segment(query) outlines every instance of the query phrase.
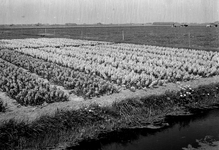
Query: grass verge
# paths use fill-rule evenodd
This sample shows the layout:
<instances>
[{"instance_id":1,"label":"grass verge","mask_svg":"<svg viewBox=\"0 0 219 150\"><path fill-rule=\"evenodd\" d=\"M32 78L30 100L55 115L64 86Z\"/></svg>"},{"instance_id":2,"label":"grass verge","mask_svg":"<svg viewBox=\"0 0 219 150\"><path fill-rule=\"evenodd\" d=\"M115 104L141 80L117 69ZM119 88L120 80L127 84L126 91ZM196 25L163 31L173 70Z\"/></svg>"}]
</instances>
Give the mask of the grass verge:
<instances>
[{"instance_id":1,"label":"grass verge","mask_svg":"<svg viewBox=\"0 0 219 150\"><path fill-rule=\"evenodd\" d=\"M9 120L0 126L0 147L3 149L30 149L63 148L72 147L77 145L83 141L98 140L102 138L110 132L119 131L123 129L151 128L161 126L164 122L165 116L176 115L182 114L187 111L194 112L201 109L207 109L217 105L219 101L219 83L200 86L198 88L192 89L188 87L182 88L179 92L169 91L160 95L153 95L151 96L133 99L128 99L115 103L110 107L101 107L95 104L78 109L80 110L62 111L58 110L54 116L43 116L37 120L34 121L30 124L23 122L19 123L13 120Z\"/></svg>"},{"instance_id":2,"label":"grass verge","mask_svg":"<svg viewBox=\"0 0 219 150\"><path fill-rule=\"evenodd\" d=\"M0 101L0 112L5 112L6 111L6 107L1 98Z\"/></svg>"}]
</instances>

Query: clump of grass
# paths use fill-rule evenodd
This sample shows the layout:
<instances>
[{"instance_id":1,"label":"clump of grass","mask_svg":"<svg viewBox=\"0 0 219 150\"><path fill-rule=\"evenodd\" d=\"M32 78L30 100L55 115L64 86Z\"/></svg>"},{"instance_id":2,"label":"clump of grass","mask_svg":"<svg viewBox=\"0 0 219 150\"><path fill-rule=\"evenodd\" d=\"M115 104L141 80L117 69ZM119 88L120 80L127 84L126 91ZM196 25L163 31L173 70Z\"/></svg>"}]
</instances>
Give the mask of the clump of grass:
<instances>
[{"instance_id":1,"label":"clump of grass","mask_svg":"<svg viewBox=\"0 0 219 150\"><path fill-rule=\"evenodd\" d=\"M119 115L115 112L108 108L102 108L97 105L93 105L86 108L82 108L78 110L68 111L57 111L54 117L48 116L44 116L37 120L29 124L23 122L19 123L12 120L4 123L0 128L0 147L7 149L23 149L27 148L34 149L42 149L46 147L50 147L57 146L57 143L60 143L68 141L78 143L75 141L88 138L92 135L95 136L95 132L107 129L107 124L110 124L114 122L113 119L117 118ZM112 128L110 126L110 131Z\"/></svg>"},{"instance_id":2,"label":"clump of grass","mask_svg":"<svg viewBox=\"0 0 219 150\"><path fill-rule=\"evenodd\" d=\"M6 107L2 100L0 98L0 112L5 112L6 111Z\"/></svg>"}]
</instances>

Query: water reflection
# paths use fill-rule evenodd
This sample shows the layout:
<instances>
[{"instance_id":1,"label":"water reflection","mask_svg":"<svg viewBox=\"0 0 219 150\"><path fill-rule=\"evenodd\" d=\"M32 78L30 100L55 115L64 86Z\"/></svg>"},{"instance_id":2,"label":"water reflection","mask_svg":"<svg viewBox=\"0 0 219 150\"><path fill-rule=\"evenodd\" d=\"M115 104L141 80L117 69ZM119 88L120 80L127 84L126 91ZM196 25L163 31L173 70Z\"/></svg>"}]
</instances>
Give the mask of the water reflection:
<instances>
[{"instance_id":1,"label":"water reflection","mask_svg":"<svg viewBox=\"0 0 219 150\"><path fill-rule=\"evenodd\" d=\"M170 123L170 127L162 129L156 130L145 129L131 130L123 130L119 132L113 132L107 135L99 135L103 138L98 141L89 141L81 143L80 142L80 146L72 148L67 149L82 150L140 150L166 150L164 149L173 150L182 149L182 147L187 147L189 143L194 147L198 147L198 142L197 144L196 139L201 139L207 135L211 135L217 140L219 140L219 110L213 110L211 111L205 112L201 114L193 116L181 117L170 117L165 120Z\"/></svg>"}]
</instances>

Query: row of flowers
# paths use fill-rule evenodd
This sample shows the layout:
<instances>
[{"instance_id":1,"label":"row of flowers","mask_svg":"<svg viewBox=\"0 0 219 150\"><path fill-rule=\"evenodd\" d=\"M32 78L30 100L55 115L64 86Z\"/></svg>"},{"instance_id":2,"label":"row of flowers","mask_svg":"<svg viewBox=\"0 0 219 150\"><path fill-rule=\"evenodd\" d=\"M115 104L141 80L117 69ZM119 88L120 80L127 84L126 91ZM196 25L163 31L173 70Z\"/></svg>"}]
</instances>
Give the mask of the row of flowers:
<instances>
[{"instance_id":1,"label":"row of flowers","mask_svg":"<svg viewBox=\"0 0 219 150\"><path fill-rule=\"evenodd\" d=\"M50 84L43 79L36 76L27 71L24 70L4 60L0 59L0 89L7 93L9 96L17 100L17 102L23 105L39 105L44 103L45 102L49 103L63 101L67 101L69 97L69 95L55 86L50 85Z\"/></svg>"},{"instance_id":2,"label":"row of flowers","mask_svg":"<svg viewBox=\"0 0 219 150\"><path fill-rule=\"evenodd\" d=\"M35 58L32 57L15 51L7 50L1 50L0 53L0 58L1 58L20 67L27 69L27 70L40 76L57 85L60 85L64 87L69 90L72 90L73 93L79 96L84 96L82 97L89 98L99 96L101 95L114 93L118 91L116 87L108 81L102 79L94 74L87 74L83 72L78 70L74 70L70 68L61 66L56 64L52 62L48 62L44 60Z\"/></svg>"}]
</instances>

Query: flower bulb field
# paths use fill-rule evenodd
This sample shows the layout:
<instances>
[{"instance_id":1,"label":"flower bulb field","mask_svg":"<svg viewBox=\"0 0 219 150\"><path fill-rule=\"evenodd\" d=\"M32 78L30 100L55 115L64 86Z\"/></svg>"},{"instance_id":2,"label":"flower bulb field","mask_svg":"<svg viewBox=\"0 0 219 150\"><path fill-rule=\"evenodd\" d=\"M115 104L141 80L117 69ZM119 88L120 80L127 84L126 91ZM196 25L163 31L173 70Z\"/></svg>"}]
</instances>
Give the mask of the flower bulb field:
<instances>
[{"instance_id":1,"label":"flower bulb field","mask_svg":"<svg viewBox=\"0 0 219 150\"><path fill-rule=\"evenodd\" d=\"M105 42L100 42L80 40L62 39L41 39L27 39L1 40L0 62L1 68L1 81L0 88L19 103L22 105L39 105L45 102L49 103L61 101L67 101L71 94L81 97L86 100L96 97L118 93L123 90L129 90L134 93L137 90L147 90L155 87L162 86L168 83L175 83L179 81L187 81L215 76L219 74L219 52L196 51L192 50L141 45L127 44L116 44ZM62 86L63 91L56 86Z\"/></svg>"},{"instance_id":2,"label":"flower bulb field","mask_svg":"<svg viewBox=\"0 0 219 150\"><path fill-rule=\"evenodd\" d=\"M166 115L186 114L190 108L206 108L218 104L219 84L219 52L215 51L208 51L180 48L176 48L125 43L120 43L62 38L28 38L24 39L0 39L0 139L6 142L0 142L0 146L15 149L21 149L25 148L35 149L49 147L64 147L73 146L81 141L85 139L96 139L100 134L125 128L158 128L167 125L164 121ZM44 142L41 141L45 138Z\"/></svg>"}]
</instances>

